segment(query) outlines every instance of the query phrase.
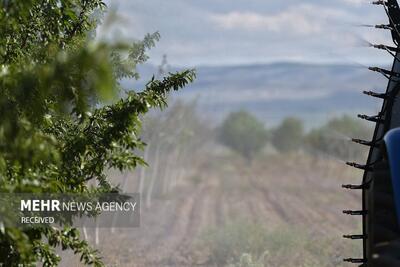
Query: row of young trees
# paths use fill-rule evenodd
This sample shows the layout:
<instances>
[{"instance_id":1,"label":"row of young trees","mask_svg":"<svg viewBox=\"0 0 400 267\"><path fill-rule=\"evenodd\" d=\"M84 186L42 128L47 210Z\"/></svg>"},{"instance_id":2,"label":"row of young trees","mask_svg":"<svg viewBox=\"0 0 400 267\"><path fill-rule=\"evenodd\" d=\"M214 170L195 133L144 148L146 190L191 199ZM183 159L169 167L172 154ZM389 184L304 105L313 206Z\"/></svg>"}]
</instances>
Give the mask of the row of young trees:
<instances>
[{"instance_id":1,"label":"row of young trees","mask_svg":"<svg viewBox=\"0 0 400 267\"><path fill-rule=\"evenodd\" d=\"M150 207L154 196L165 196L169 194L175 186L181 183L183 179L191 175L195 172L200 156L206 154L206 144L208 144L212 133L204 120L198 116L195 103L185 103L180 101L176 101L163 113L152 114L144 119L143 135L142 138L147 145L143 157L149 162L153 163L150 167L143 166L134 174L140 180L135 191L139 191L144 198L144 206Z\"/></svg>"},{"instance_id":2,"label":"row of young trees","mask_svg":"<svg viewBox=\"0 0 400 267\"><path fill-rule=\"evenodd\" d=\"M217 148L216 143L220 143L241 155L246 159L250 161L269 148L281 153L290 153L298 151L315 156L332 157L344 160L353 160L363 157L366 151L361 147L350 142L350 137L354 137L368 139L370 129L362 121L346 116L330 119L325 125L306 131L303 121L297 118L291 117L285 119L275 128L266 128L264 124L248 111L231 112L219 126L213 128L210 123L199 116L195 103L185 103L177 100L170 108L163 113L151 114L144 119L143 139L147 144L143 156L148 162L152 162L152 166L141 166L132 175L136 180L127 191L140 192L143 199L143 206L149 208L154 197L167 196L174 188L195 174L204 159L210 155Z\"/></svg>"},{"instance_id":3,"label":"row of young trees","mask_svg":"<svg viewBox=\"0 0 400 267\"><path fill-rule=\"evenodd\" d=\"M162 111L154 111L147 114L142 118L142 126L141 139L146 145L142 151L136 151L138 155L146 162L152 164L143 164L132 170L121 173L117 169L110 172L111 180L118 185L122 192L129 193L135 192L139 193L142 212L151 211L152 205L154 199L166 198L173 194L176 187L190 181L187 178L197 174L201 165L201 157L207 154L208 145L213 138L212 132L207 123L199 117L195 102L186 103L176 99L169 107ZM96 245L100 245L100 241L103 237L115 232L116 228L104 229L96 227L93 229L82 228L85 240L90 240Z\"/></svg>"},{"instance_id":4,"label":"row of young trees","mask_svg":"<svg viewBox=\"0 0 400 267\"><path fill-rule=\"evenodd\" d=\"M318 128L314 128L307 132L305 129L303 121L294 117L289 117L283 120L280 125L271 129L267 129L264 124L253 115L246 111L238 111L228 115L219 128L219 139L221 143L232 149L242 155L246 159L251 160L263 150L268 143L272 145L279 153L286 153L300 150L315 155L331 156L342 160L353 159L353 160L364 156L365 150L359 146L350 142L352 138L368 139L371 129L360 120L352 118L346 115L336 118L332 118L325 124Z\"/></svg>"}]
</instances>

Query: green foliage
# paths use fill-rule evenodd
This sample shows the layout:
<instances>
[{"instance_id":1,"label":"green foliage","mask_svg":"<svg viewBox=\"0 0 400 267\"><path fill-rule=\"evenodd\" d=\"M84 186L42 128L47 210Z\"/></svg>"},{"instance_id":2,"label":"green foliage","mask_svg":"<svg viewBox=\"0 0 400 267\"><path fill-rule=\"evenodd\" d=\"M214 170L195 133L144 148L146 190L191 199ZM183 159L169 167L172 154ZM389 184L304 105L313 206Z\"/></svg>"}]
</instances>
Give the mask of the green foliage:
<instances>
[{"instance_id":1,"label":"green foliage","mask_svg":"<svg viewBox=\"0 0 400 267\"><path fill-rule=\"evenodd\" d=\"M306 141L312 153L321 153L336 157L345 160L354 160L362 158L365 154L366 150L361 146L350 142L350 138L368 139L372 130L360 120L352 118L348 116L343 116L341 117L332 119L325 125L320 128L312 130L306 137Z\"/></svg>"},{"instance_id":2,"label":"green foliage","mask_svg":"<svg viewBox=\"0 0 400 267\"><path fill-rule=\"evenodd\" d=\"M307 267L328 267L341 266L342 260L339 256L350 252L356 255L359 250L359 244L353 244L350 247L346 245L341 246L335 245L331 238L317 236L313 233L305 229L286 225L272 229L266 229L262 224L239 220L227 224L221 227L209 229L203 236L203 240L200 244L209 249L211 257L211 263L221 266L238 267L267 267L271 266L290 267L296 266Z\"/></svg>"},{"instance_id":3,"label":"green foliage","mask_svg":"<svg viewBox=\"0 0 400 267\"><path fill-rule=\"evenodd\" d=\"M229 265L229 267L264 267L264 257L269 253L265 252L261 257L260 259L256 260L254 260L251 254L247 253L242 254L242 255L240 258L238 263Z\"/></svg>"},{"instance_id":4,"label":"green foliage","mask_svg":"<svg viewBox=\"0 0 400 267\"><path fill-rule=\"evenodd\" d=\"M239 220L239 221L228 223L222 228L217 228L209 229L205 234L203 239L204 245L211 251L211 259L213 263L217 263L219 267L236 262L240 262L243 253L247 253L258 259L263 258L268 242L268 231L260 224L251 223L246 221ZM244 262L247 259L243 258Z\"/></svg>"},{"instance_id":5,"label":"green foliage","mask_svg":"<svg viewBox=\"0 0 400 267\"><path fill-rule=\"evenodd\" d=\"M303 124L301 120L293 117L287 117L273 132L272 143L277 150L281 152L289 152L298 150L301 146L303 142L304 130Z\"/></svg>"},{"instance_id":6,"label":"green foliage","mask_svg":"<svg viewBox=\"0 0 400 267\"><path fill-rule=\"evenodd\" d=\"M118 192L118 188L109 182L106 175L108 169L116 168L120 170L132 169L145 161L132 152L143 148L145 144L140 140L141 117L152 108L165 108L167 94L171 91L180 89L193 80L195 76L193 69L169 75L161 80L151 79L142 91L130 91L124 99L116 100L121 91L118 79L139 77L134 67L147 59L145 52L159 37L158 33L146 36L144 40L130 44L108 44L93 41L91 35L96 26L96 15L105 10L105 4L98 0L47 1L27 0L23 1L2 1L0 5L0 32L2 36L0 43L0 111L2 115L0 121L0 192L61 192L65 193L100 192ZM80 240L79 231L61 223L58 228L44 227L21 229L0 227L0 260L6 266L43 262L43 266L57 266L60 259L55 252L55 248L70 249L79 254L82 262L96 266L103 266L100 256L84 241ZM91 180L97 181L97 186L88 186Z\"/></svg>"},{"instance_id":7,"label":"green foliage","mask_svg":"<svg viewBox=\"0 0 400 267\"><path fill-rule=\"evenodd\" d=\"M259 121L256 117L249 113L245 111L239 111L229 114L228 116L224 121L221 126L219 134L219 139L223 144L239 153L246 159L250 160L258 153L262 150L268 139L268 134L262 122Z\"/></svg>"},{"instance_id":8,"label":"green foliage","mask_svg":"<svg viewBox=\"0 0 400 267\"><path fill-rule=\"evenodd\" d=\"M19 60L29 62L33 60L44 61L48 59L48 50L68 49L79 46L80 42L86 38L88 33L96 27L94 13L104 10L106 6L104 2L100 0L65 0L61 1L57 0L51 1L26 0L22 1L2 1L0 11L0 33L2 37L0 41L0 55L2 64L9 64Z\"/></svg>"}]
</instances>

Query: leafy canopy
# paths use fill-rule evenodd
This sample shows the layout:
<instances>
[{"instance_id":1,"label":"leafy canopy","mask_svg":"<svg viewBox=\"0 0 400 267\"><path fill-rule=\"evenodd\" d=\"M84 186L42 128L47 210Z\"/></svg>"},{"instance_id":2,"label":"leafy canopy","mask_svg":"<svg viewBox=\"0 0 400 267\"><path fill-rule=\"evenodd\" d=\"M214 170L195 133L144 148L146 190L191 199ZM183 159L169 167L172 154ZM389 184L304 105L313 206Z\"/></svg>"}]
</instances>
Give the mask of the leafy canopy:
<instances>
[{"instance_id":1,"label":"leafy canopy","mask_svg":"<svg viewBox=\"0 0 400 267\"><path fill-rule=\"evenodd\" d=\"M223 122L220 129L219 138L223 144L237 152L247 159L252 160L255 155L261 151L267 142L268 138L268 134L263 123L259 121L256 117L246 111L240 111L229 114L228 116Z\"/></svg>"},{"instance_id":2,"label":"leafy canopy","mask_svg":"<svg viewBox=\"0 0 400 267\"><path fill-rule=\"evenodd\" d=\"M289 117L284 119L280 125L274 130L272 138L272 143L277 150L281 152L289 152L298 150L301 146L303 142L304 130L303 122L299 119L294 117Z\"/></svg>"},{"instance_id":3,"label":"leafy canopy","mask_svg":"<svg viewBox=\"0 0 400 267\"><path fill-rule=\"evenodd\" d=\"M306 142L313 153L320 153L346 160L351 160L364 159L367 150L365 148L349 141L353 138L367 139L372 129L370 128L360 120L354 119L346 115L338 118L334 118L328 121L326 124L319 128L311 130L306 137Z\"/></svg>"},{"instance_id":4,"label":"leafy canopy","mask_svg":"<svg viewBox=\"0 0 400 267\"><path fill-rule=\"evenodd\" d=\"M151 79L142 91L129 91L126 97L118 100L121 89L118 81L122 78L139 78L135 67L147 59L145 52L155 44L159 37L158 33L147 35L143 41L136 41L131 44L121 43L111 44L97 41L93 38L95 30L107 6L100 0L34 0L14 1L5 0L0 3L0 105L0 192L56 192L71 193L94 192L118 192L118 188L109 181L105 173L110 167L121 170L132 169L145 162L131 151L143 148L145 144L140 139L141 118L150 108L165 108L167 93L183 87L195 78L194 70L188 70L166 76L161 80ZM24 230L3 227L0 217L0 260L6 266L43 262L43 266L57 266L60 260L54 248L70 249L79 254L83 263L102 267L101 257L86 242L80 239L78 230L66 224L55 227L38 227ZM96 186L89 186L89 181L96 181Z\"/></svg>"}]
</instances>

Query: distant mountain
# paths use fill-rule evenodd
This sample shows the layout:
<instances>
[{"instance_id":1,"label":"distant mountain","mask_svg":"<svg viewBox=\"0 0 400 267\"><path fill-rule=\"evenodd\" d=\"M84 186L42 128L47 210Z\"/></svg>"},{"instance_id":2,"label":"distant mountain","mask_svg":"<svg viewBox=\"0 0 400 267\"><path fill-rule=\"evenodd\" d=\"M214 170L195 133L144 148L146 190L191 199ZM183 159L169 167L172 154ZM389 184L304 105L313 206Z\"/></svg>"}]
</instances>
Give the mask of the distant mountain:
<instances>
[{"instance_id":1,"label":"distant mountain","mask_svg":"<svg viewBox=\"0 0 400 267\"><path fill-rule=\"evenodd\" d=\"M278 123L281 119L287 116L297 116L307 121L310 126L321 123L328 118L346 113L351 114L363 113L372 114L377 111L380 103L376 100L360 94L364 90L384 91L386 84L385 78L364 68L350 65L319 65L288 63L277 63L273 64L263 64L232 66L201 66L197 68L197 79L193 84L176 94L177 98L188 100L196 99L199 108L205 116L218 121L231 111L241 109L248 109L270 125ZM155 66L145 65L138 68L143 79L133 82L123 82L127 88L141 88L146 80L158 71Z\"/></svg>"}]
</instances>

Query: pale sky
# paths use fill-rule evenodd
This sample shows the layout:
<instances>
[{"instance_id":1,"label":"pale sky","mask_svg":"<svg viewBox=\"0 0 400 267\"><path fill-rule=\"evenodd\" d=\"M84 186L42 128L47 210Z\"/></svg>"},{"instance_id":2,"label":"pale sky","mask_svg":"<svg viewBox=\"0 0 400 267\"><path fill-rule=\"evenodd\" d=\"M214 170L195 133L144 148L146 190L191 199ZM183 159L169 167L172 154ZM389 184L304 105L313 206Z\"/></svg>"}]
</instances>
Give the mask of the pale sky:
<instances>
[{"instance_id":1,"label":"pale sky","mask_svg":"<svg viewBox=\"0 0 400 267\"><path fill-rule=\"evenodd\" d=\"M288 61L319 63L337 63L388 64L392 61L384 52L364 47L364 39L374 43L392 44L389 32L372 28L360 27L361 24L386 24L387 20L383 7L370 5L371 0L217 0L115 0L108 2L109 7L115 9L119 19L106 35L131 39L140 39L147 33L159 31L161 38L156 47L150 53L150 63L159 64L163 54L167 54L170 65L184 66L246 64Z\"/></svg>"}]
</instances>

